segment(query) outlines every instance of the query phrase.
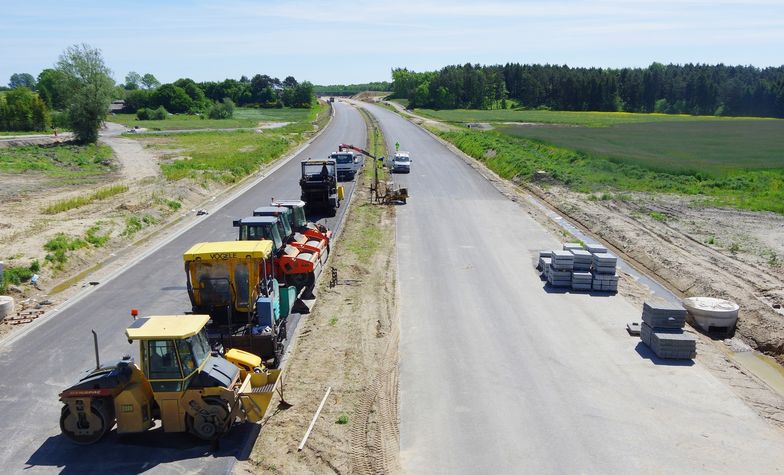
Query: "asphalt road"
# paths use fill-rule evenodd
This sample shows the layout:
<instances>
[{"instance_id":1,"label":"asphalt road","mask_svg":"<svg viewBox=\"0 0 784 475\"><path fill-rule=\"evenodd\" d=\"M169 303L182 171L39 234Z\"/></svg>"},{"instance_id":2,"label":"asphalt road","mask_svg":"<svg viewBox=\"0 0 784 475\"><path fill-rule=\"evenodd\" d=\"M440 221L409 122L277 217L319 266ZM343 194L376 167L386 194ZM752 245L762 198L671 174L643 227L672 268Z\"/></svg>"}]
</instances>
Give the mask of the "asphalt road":
<instances>
[{"instance_id":1,"label":"asphalt road","mask_svg":"<svg viewBox=\"0 0 784 475\"><path fill-rule=\"evenodd\" d=\"M58 393L76 381L82 372L94 366L91 329L97 330L102 361L118 358L129 352L138 360L138 349L128 344L123 331L131 323L130 308L139 308L142 315L159 314L175 314L191 310L186 290L182 253L197 242L236 239L236 229L232 227L232 219L251 215L254 208L268 204L271 198L299 199L300 160L310 157L323 159L341 143L365 144L366 130L364 122L357 111L344 103L334 103L336 114L328 128L295 158L240 196L205 217L180 237L158 249L108 282L102 283L91 293L53 317L0 347L0 465L3 473L41 472L86 473L94 472L129 473L150 472L173 473L223 473L229 470L247 439L258 431L258 426L244 423L222 440L220 449L216 451L186 434L165 434L158 430L138 435L119 437L113 432L101 443L86 447L76 446L60 435ZM337 217L328 219L326 224L333 230L347 208L342 206ZM353 190L353 182L345 182L347 197Z\"/></svg>"},{"instance_id":2,"label":"asphalt road","mask_svg":"<svg viewBox=\"0 0 784 475\"><path fill-rule=\"evenodd\" d=\"M492 185L432 137L387 109L367 105L381 124L390 151L397 140L413 159L411 175L395 175L398 183L409 186L410 200L397 208L397 257L400 298L400 433L402 466L408 474L505 473L780 473L784 468L784 434L762 419L702 365L657 360L638 339L626 335L625 323L639 319L642 311L620 297L548 291L533 269L538 250L560 248L560 243L515 203L502 196Z\"/></svg>"}]
</instances>

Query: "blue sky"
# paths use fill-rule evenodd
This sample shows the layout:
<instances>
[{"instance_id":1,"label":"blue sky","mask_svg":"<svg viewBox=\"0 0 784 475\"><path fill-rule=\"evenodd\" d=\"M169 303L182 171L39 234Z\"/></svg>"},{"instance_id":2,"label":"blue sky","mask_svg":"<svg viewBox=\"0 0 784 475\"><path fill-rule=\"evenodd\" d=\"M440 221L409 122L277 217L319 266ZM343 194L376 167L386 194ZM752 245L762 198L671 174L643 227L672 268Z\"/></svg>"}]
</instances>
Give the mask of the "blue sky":
<instances>
[{"instance_id":1,"label":"blue sky","mask_svg":"<svg viewBox=\"0 0 784 475\"><path fill-rule=\"evenodd\" d=\"M426 71L464 62L490 64L510 62L561 64L604 67L645 66L654 61L680 63L691 62L775 66L784 65L784 0L723 1L719 0L627 0L583 1L576 0L470 1L400 0L392 2L331 0L185 1L180 0L111 2L75 1L1 1L0 6L0 84L5 84L12 73L28 72L34 75L53 65L65 47L81 42L100 48L117 81L122 82L127 71L151 72L164 83L186 76L198 81L262 73L282 78L288 75L319 84L354 83L389 79L392 66Z\"/></svg>"}]
</instances>

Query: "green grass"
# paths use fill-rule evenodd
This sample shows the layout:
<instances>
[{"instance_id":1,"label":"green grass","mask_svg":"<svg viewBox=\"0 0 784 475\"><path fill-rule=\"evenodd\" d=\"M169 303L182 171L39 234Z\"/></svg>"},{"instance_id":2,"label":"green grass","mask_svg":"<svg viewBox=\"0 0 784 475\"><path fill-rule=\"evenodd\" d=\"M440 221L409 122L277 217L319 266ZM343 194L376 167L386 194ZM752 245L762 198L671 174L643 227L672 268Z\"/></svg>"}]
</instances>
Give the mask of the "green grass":
<instances>
[{"instance_id":1,"label":"green grass","mask_svg":"<svg viewBox=\"0 0 784 475\"><path fill-rule=\"evenodd\" d=\"M7 285L19 285L30 280L34 274L40 271L40 264L38 260L33 260L31 264L27 267L8 267L4 268L2 282L0 282L0 293L4 293L7 289Z\"/></svg>"},{"instance_id":2,"label":"green grass","mask_svg":"<svg viewBox=\"0 0 784 475\"><path fill-rule=\"evenodd\" d=\"M77 237L69 236L63 233L58 233L55 237L46 242L43 246L45 250L50 252L45 257L46 261L51 263L57 269L61 269L68 260L68 253L87 246L87 242Z\"/></svg>"},{"instance_id":3,"label":"green grass","mask_svg":"<svg viewBox=\"0 0 784 475\"><path fill-rule=\"evenodd\" d=\"M109 160L113 157L111 147L104 145L67 145L45 146L30 145L32 146L12 147L0 149L0 172L13 173L37 172L50 176L71 178L97 175L109 172L113 169Z\"/></svg>"},{"instance_id":4,"label":"green grass","mask_svg":"<svg viewBox=\"0 0 784 475\"><path fill-rule=\"evenodd\" d=\"M149 214L145 214L140 216L130 216L126 218L126 226L122 234L124 236L131 237L145 227L152 225L157 223L158 221L155 217Z\"/></svg>"},{"instance_id":5,"label":"green grass","mask_svg":"<svg viewBox=\"0 0 784 475\"><path fill-rule=\"evenodd\" d=\"M547 127L505 126L497 130L511 135L538 140L582 152L637 164L653 169L670 172L697 172L715 175L734 170L749 169L784 169L784 120L738 120L726 119L712 121L664 122L621 124L598 128L590 127Z\"/></svg>"},{"instance_id":6,"label":"green grass","mask_svg":"<svg viewBox=\"0 0 784 475\"><path fill-rule=\"evenodd\" d=\"M733 118L709 116L699 116L664 114L653 114L610 112L580 112L558 111L520 110L444 110L416 109L415 113L438 120L455 123L480 122L515 122L578 125L592 127L604 127L617 124L706 121L719 122L730 120L736 121L740 120L754 122L767 121L776 119L748 118Z\"/></svg>"},{"instance_id":7,"label":"green grass","mask_svg":"<svg viewBox=\"0 0 784 475\"><path fill-rule=\"evenodd\" d=\"M617 159L556 146L522 137L514 136L495 131L484 132L468 130L453 132L440 132L442 137L458 146L462 151L483 162L501 176L508 179L516 178L530 180L536 171L543 170L553 179L577 191L588 193L601 193L632 191L676 193L703 196L706 204L735 207L753 210L765 210L784 214L784 167L779 162L778 167L767 169L743 169L727 166L722 160L714 159L712 167L703 166L695 170L691 167L669 169L633 159ZM771 156L769 166L777 165L776 159ZM486 152L491 150L496 153L489 156Z\"/></svg>"},{"instance_id":8,"label":"green grass","mask_svg":"<svg viewBox=\"0 0 784 475\"><path fill-rule=\"evenodd\" d=\"M84 240L95 247L103 247L107 243L110 238L110 233L103 234L99 234L101 228L100 224L97 223L86 230Z\"/></svg>"},{"instance_id":9,"label":"green grass","mask_svg":"<svg viewBox=\"0 0 784 475\"><path fill-rule=\"evenodd\" d=\"M234 113L234 117L230 119L202 119L201 116L182 114L172 115L163 120L138 120L135 114L115 114L108 117L106 121L119 123L129 127L137 126L153 130L221 129L228 128L254 128L261 122L294 122L307 121L312 115L312 109L294 109L290 108L272 109L237 108Z\"/></svg>"},{"instance_id":10,"label":"green grass","mask_svg":"<svg viewBox=\"0 0 784 475\"><path fill-rule=\"evenodd\" d=\"M262 133L251 131L235 131L223 132L217 131L197 132L190 134L179 134L166 136L167 143L155 147L167 149L174 148L179 150L177 155L184 155L191 158L162 164L161 168L165 177L170 180L178 180L186 178L215 181L225 183L233 183L246 176L258 171L260 166L279 158L294 145L300 143L304 138L304 133L313 131L312 122L317 119L317 114L325 111L325 107L321 106L310 110L298 121L277 129L266 130Z\"/></svg>"},{"instance_id":11,"label":"green grass","mask_svg":"<svg viewBox=\"0 0 784 475\"><path fill-rule=\"evenodd\" d=\"M43 211L44 214L55 214L84 206L92 203L96 201L103 200L121 193L125 193L129 189L127 185L113 185L107 187L101 188L94 192L89 194L58 201L46 207Z\"/></svg>"}]
</instances>

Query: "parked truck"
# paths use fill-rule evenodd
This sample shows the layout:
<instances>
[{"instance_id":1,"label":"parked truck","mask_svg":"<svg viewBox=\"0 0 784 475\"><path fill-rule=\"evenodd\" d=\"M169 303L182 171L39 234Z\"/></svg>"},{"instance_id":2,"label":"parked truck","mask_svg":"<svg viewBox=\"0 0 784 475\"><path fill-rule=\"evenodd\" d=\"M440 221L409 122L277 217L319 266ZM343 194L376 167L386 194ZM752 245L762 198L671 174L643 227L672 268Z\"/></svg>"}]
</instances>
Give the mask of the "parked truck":
<instances>
[{"instance_id":1,"label":"parked truck","mask_svg":"<svg viewBox=\"0 0 784 475\"><path fill-rule=\"evenodd\" d=\"M301 161L301 175L300 184L302 201L306 202L306 207L311 210L322 209L326 211L328 216L335 216L342 200L344 192L342 186L338 186L337 165L334 159L317 160L309 159Z\"/></svg>"},{"instance_id":2,"label":"parked truck","mask_svg":"<svg viewBox=\"0 0 784 475\"><path fill-rule=\"evenodd\" d=\"M292 226L293 222L293 212L290 208L277 206L265 206L254 209L253 216L265 216L278 218L281 232L281 236L286 243L306 252L316 253L319 257L322 266L326 264L329 254L329 240L321 235L309 235L301 233L296 227Z\"/></svg>"}]
</instances>

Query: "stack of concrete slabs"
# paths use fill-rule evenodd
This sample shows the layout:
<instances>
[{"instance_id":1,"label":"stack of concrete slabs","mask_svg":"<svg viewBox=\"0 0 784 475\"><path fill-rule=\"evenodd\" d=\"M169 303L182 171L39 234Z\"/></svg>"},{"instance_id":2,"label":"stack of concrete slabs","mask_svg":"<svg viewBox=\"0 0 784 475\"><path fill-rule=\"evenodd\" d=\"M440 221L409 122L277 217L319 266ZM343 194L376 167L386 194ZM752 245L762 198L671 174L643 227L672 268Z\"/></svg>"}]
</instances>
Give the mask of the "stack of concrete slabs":
<instances>
[{"instance_id":1,"label":"stack of concrete slabs","mask_svg":"<svg viewBox=\"0 0 784 475\"><path fill-rule=\"evenodd\" d=\"M600 244L586 244L585 248L591 253L594 254L603 254L608 252L607 248L604 246Z\"/></svg>"},{"instance_id":2,"label":"stack of concrete slabs","mask_svg":"<svg viewBox=\"0 0 784 475\"><path fill-rule=\"evenodd\" d=\"M568 271L572 271L574 264L574 255L569 251L558 250L554 250L551 255L552 263L553 270Z\"/></svg>"},{"instance_id":3,"label":"stack of concrete slabs","mask_svg":"<svg viewBox=\"0 0 784 475\"><path fill-rule=\"evenodd\" d=\"M579 243L564 243L562 247L564 251L570 251L576 249L583 249L583 246Z\"/></svg>"},{"instance_id":4,"label":"stack of concrete slabs","mask_svg":"<svg viewBox=\"0 0 784 475\"><path fill-rule=\"evenodd\" d=\"M609 292L617 292L618 288L618 284L619 276L616 274L604 274L593 272L592 274L593 278L592 285L592 289L596 291Z\"/></svg>"},{"instance_id":5,"label":"stack of concrete slabs","mask_svg":"<svg viewBox=\"0 0 784 475\"><path fill-rule=\"evenodd\" d=\"M590 271L592 265L593 259L592 255L589 251L582 249L571 249L570 251L574 256L574 260L573 271Z\"/></svg>"},{"instance_id":6,"label":"stack of concrete slabs","mask_svg":"<svg viewBox=\"0 0 784 475\"><path fill-rule=\"evenodd\" d=\"M546 267L546 274L547 282L554 287L564 287L566 288L571 287L572 281L571 279L572 273L570 270L561 270L557 269L551 264Z\"/></svg>"},{"instance_id":7,"label":"stack of concrete slabs","mask_svg":"<svg viewBox=\"0 0 784 475\"><path fill-rule=\"evenodd\" d=\"M685 333L679 328L652 328L647 323L643 322L640 328L640 335L642 342L646 344L654 353L657 357L665 359L692 359L696 357L696 337Z\"/></svg>"},{"instance_id":8,"label":"stack of concrete slabs","mask_svg":"<svg viewBox=\"0 0 784 475\"><path fill-rule=\"evenodd\" d=\"M673 304L668 302L664 303L654 303L646 301L643 306L642 320L651 327L656 328L683 328L685 325L687 312L684 307L679 304Z\"/></svg>"},{"instance_id":9,"label":"stack of concrete slabs","mask_svg":"<svg viewBox=\"0 0 784 475\"><path fill-rule=\"evenodd\" d=\"M595 273L604 274L616 274L617 257L609 253L600 253L598 254L593 254L593 268Z\"/></svg>"},{"instance_id":10,"label":"stack of concrete slabs","mask_svg":"<svg viewBox=\"0 0 784 475\"><path fill-rule=\"evenodd\" d=\"M544 271L545 267L546 264L551 262L551 259L552 251L539 251L539 259L537 265L537 269L541 271Z\"/></svg>"},{"instance_id":11,"label":"stack of concrete slabs","mask_svg":"<svg viewBox=\"0 0 784 475\"><path fill-rule=\"evenodd\" d=\"M593 275L589 272L584 272L576 271L572 273L571 287L575 290L591 290Z\"/></svg>"}]
</instances>

